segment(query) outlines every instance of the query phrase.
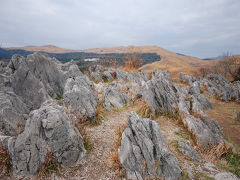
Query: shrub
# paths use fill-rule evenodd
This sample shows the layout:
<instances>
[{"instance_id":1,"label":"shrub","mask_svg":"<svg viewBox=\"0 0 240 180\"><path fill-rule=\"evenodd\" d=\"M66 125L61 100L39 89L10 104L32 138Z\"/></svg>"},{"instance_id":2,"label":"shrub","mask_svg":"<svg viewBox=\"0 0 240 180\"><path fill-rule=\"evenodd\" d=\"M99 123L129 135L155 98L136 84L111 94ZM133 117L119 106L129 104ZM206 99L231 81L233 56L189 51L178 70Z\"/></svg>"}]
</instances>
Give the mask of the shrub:
<instances>
[{"instance_id":1,"label":"shrub","mask_svg":"<svg viewBox=\"0 0 240 180\"><path fill-rule=\"evenodd\" d=\"M139 68L142 64L142 60L140 60L139 56L140 55L136 53L132 53L125 56L127 57L124 58L124 62L125 64L124 68L126 71L135 70Z\"/></svg>"},{"instance_id":2,"label":"shrub","mask_svg":"<svg viewBox=\"0 0 240 180\"><path fill-rule=\"evenodd\" d=\"M63 99L63 95L61 94L57 94L56 98L54 99L58 100L62 100Z\"/></svg>"},{"instance_id":3,"label":"shrub","mask_svg":"<svg viewBox=\"0 0 240 180\"><path fill-rule=\"evenodd\" d=\"M226 160L228 161L230 169L231 172L235 174L239 177L240 177L240 157L237 153L233 153L232 151L230 152L226 155Z\"/></svg>"}]
</instances>

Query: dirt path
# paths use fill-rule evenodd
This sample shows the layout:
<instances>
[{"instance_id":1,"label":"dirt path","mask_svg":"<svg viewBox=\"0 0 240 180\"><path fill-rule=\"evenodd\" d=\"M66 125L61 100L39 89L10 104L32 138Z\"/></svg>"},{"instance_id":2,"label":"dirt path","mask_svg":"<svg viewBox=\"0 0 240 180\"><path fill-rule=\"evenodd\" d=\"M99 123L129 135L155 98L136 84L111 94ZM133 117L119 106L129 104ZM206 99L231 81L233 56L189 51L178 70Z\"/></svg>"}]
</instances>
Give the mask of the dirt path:
<instances>
[{"instance_id":1,"label":"dirt path","mask_svg":"<svg viewBox=\"0 0 240 180\"><path fill-rule=\"evenodd\" d=\"M100 180L113 179L119 179L119 174L117 170L113 168L113 162L111 158L113 154L113 148L115 144L119 127L126 123L128 116L131 111L135 111L133 107L129 107L129 108L123 111L117 112L109 112L105 120L101 125L95 126L89 126L86 128L86 132L89 138L91 148L87 158L85 162L77 167L71 168L67 170L63 174L63 178L74 179L78 179L91 180L96 179Z\"/></svg>"}]
</instances>

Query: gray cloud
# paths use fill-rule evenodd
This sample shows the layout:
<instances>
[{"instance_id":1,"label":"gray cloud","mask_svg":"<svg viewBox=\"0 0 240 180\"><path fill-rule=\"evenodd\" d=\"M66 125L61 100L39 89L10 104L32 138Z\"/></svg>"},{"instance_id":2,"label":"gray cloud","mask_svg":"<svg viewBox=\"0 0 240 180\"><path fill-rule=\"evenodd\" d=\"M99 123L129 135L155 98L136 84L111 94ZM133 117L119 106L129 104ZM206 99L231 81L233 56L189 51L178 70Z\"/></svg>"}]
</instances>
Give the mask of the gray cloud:
<instances>
[{"instance_id":1,"label":"gray cloud","mask_svg":"<svg viewBox=\"0 0 240 180\"><path fill-rule=\"evenodd\" d=\"M228 51L240 54L240 0L202 0L198 1L192 0L120 0L67 0L40 0L36 1L28 0L1 0L0 5L0 41L3 41L5 46L41 45L52 44L62 47L68 48L81 49L112 46L129 45L156 45L177 52L199 57L217 56L224 52Z\"/></svg>"}]
</instances>

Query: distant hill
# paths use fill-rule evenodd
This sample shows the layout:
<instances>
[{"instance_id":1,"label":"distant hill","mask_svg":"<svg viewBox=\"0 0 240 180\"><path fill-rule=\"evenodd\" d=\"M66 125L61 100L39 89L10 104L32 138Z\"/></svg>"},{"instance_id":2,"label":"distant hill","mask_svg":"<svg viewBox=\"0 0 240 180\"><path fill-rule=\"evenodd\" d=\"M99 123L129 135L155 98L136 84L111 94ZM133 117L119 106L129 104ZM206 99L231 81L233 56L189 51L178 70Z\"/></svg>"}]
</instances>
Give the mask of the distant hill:
<instances>
[{"instance_id":1,"label":"distant hill","mask_svg":"<svg viewBox=\"0 0 240 180\"><path fill-rule=\"evenodd\" d=\"M70 58L74 59L78 56L83 56L88 58L101 57L101 55L110 57L115 56L120 56L135 52L142 54L145 54L144 58L145 58L144 66L140 68L143 70L152 71L156 68L166 71L170 72L174 78L178 76L179 72L183 72L192 75L199 71L200 68L211 65L211 62L194 57L191 57L183 54L177 53L172 52L157 46L124 46L114 47L100 48L81 50L74 50L66 49L58 47L51 45L45 46L34 46L16 47L8 48L8 50L15 50L17 49L34 52L42 52L42 51L47 53L51 56L53 56L61 60L67 59L65 58Z\"/></svg>"},{"instance_id":2,"label":"distant hill","mask_svg":"<svg viewBox=\"0 0 240 180\"><path fill-rule=\"evenodd\" d=\"M224 57L222 56L216 56L218 57L213 57L203 58L203 60L213 60L222 59Z\"/></svg>"},{"instance_id":3,"label":"distant hill","mask_svg":"<svg viewBox=\"0 0 240 180\"><path fill-rule=\"evenodd\" d=\"M126 53L104 53L106 54L92 52L76 51L74 49L71 53L70 50L65 50L61 48L58 49L57 47L53 46L48 46L49 47L53 47L58 52L62 52L60 53L54 53L50 52L54 49L52 49L49 51L42 51L38 50L43 48L41 47L38 49L35 45L34 49L32 49L33 46L31 46L31 50L36 50L34 51L28 51L24 49L28 49L29 45L27 48L18 49L10 48L4 49L0 48L0 59L10 59L14 54L18 54L26 57L26 56L35 52L39 52L44 53L51 57L54 57L63 62L67 62L71 60L75 60L79 66L81 70L87 70L89 66L94 65L97 63L101 63L102 65L109 66L117 65L118 66L123 66L124 64L124 60L126 56ZM155 62L156 61L160 61L161 59L160 55L159 55L155 53L139 53L138 56L141 60L143 64L143 65ZM98 60L97 62L95 61Z\"/></svg>"},{"instance_id":4,"label":"distant hill","mask_svg":"<svg viewBox=\"0 0 240 180\"><path fill-rule=\"evenodd\" d=\"M80 52L82 51L74 50L66 49L52 45L46 45L42 46L29 46L19 47L15 47L5 48L8 49L12 50L19 49L27 51L36 52L41 52L56 53L63 53L76 52Z\"/></svg>"}]
</instances>

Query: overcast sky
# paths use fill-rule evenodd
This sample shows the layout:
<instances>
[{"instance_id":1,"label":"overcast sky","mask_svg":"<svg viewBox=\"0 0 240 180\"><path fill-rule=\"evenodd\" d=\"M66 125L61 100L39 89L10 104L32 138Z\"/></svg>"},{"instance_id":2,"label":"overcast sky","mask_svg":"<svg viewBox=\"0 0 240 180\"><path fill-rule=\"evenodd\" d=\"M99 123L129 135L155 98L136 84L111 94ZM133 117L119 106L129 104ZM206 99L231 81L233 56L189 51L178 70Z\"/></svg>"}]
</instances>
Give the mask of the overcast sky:
<instances>
[{"instance_id":1,"label":"overcast sky","mask_svg":"<svg viewBox=\"0 0 240 180\"><path fill-rule=\"evenodd\" d=\"M51 44L65 48L78 49L96 48L113 46L138 45L156 45L172 51L194 56L199 57L209 57L221 55L224 52L230 52L234 54L240 54L240 0L137 0L0 0L0 41L3 47L34 45L42 45Z\"/></svg>"}]
</instances>

